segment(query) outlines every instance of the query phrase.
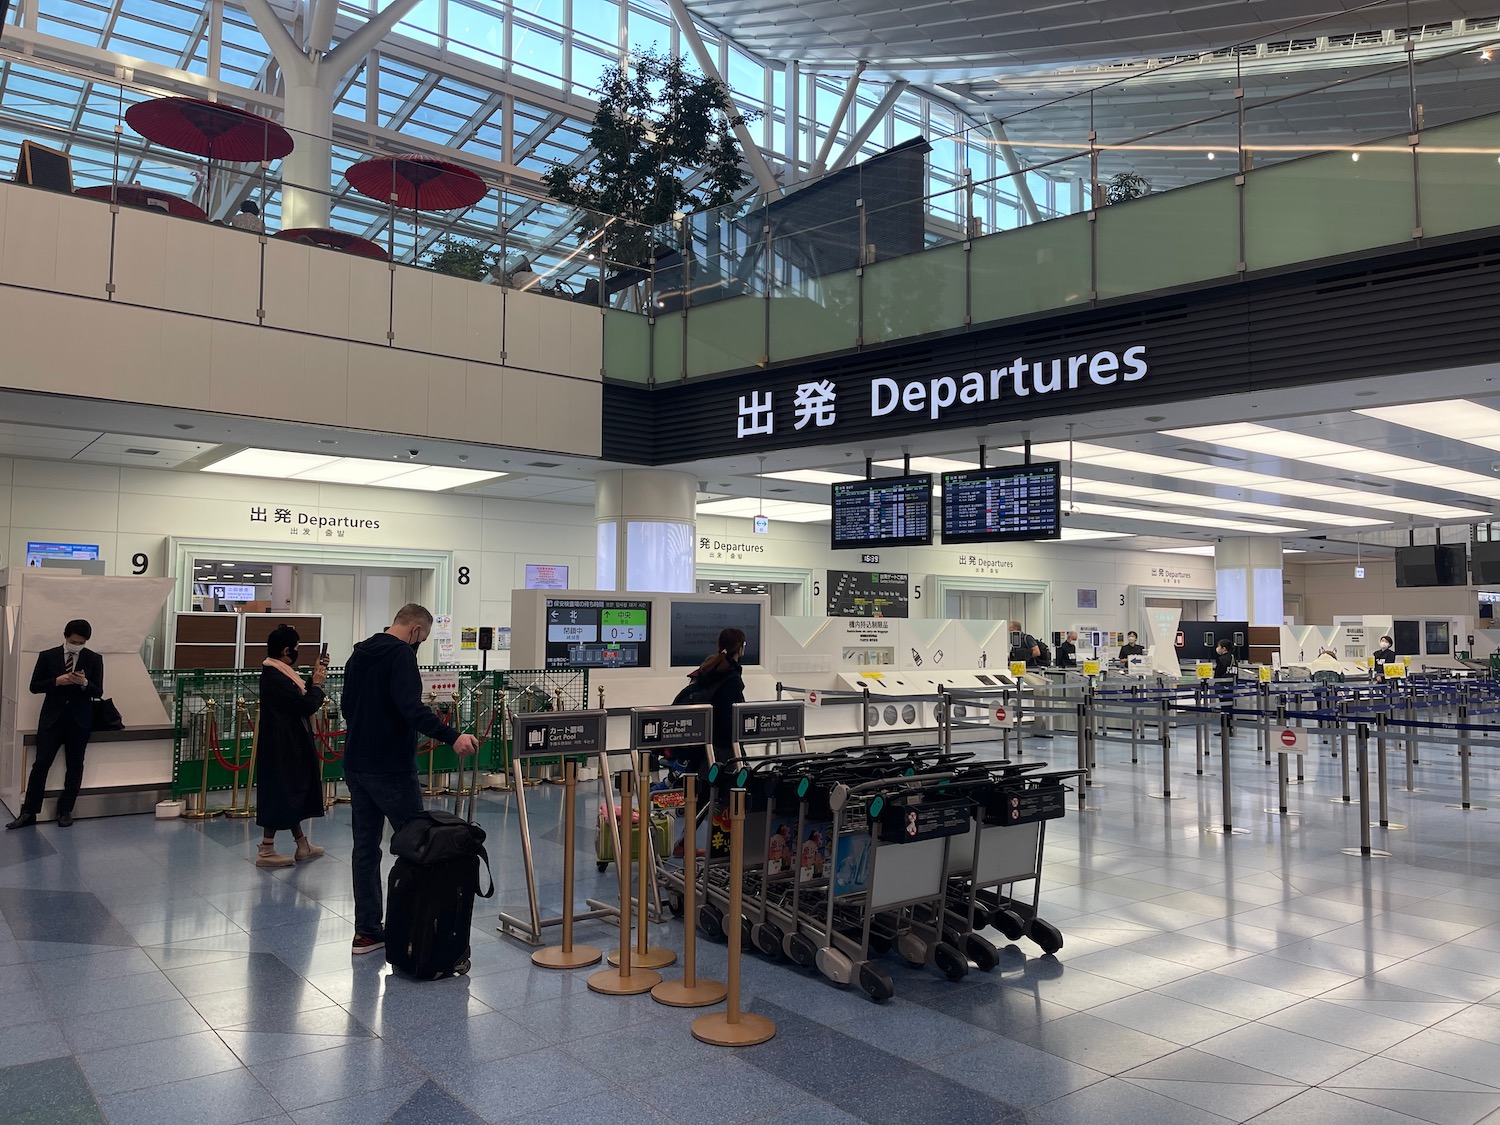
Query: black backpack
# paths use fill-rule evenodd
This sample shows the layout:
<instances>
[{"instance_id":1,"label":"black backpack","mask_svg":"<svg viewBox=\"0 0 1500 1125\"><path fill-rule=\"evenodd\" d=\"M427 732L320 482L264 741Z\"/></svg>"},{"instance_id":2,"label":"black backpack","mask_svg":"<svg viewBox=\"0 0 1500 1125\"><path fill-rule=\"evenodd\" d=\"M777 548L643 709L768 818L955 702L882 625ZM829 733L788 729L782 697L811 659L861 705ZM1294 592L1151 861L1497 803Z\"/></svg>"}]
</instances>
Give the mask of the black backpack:
<instances>
[{"instance_id":1,"label":"black backpack","mask_svg":"<svg viewBox=\"0 0 1500 1125\"><path fill-rule=\"evenodd\" d=\"M471 965L470 933L475 895L490 898L495 890L491 874L489 891L480 891L480 861L489 872L484 829L446 811L420 812L393 835L391 847L397 859L387 882L386 959L391 966L420 979L435 980L467 973Z\"/></svg>"},{"instance_id":2,"label":"black backpack","mask_svg":"<svg viewBox=\"0 0 1500 1125\"><path fill-rule=\"evenodd\" d=\"M482 860L491 885L488 892L476 892L483 898L492 897L494 890L485 843L486 833L482 827L444 810L430 810L418 813L393 834L390 847L392 854L416 866L428 867L456 859L476 858Z\"/></svg>"},{"instance_id":3,"label":"black backpack","mask_svg":"<svg viewBox=\"0 0 1500 1125\"><path fill-rule=\"evenodd\" d=\"M1044 641L1037 639L1036 643L1040 654L1039 657L1033 658L1028 654L1027 658L1028 662L1037 666L1046 667L1051 665L1052 661L1052 653L1049 647Z\"/></svg>"}]
</instances>

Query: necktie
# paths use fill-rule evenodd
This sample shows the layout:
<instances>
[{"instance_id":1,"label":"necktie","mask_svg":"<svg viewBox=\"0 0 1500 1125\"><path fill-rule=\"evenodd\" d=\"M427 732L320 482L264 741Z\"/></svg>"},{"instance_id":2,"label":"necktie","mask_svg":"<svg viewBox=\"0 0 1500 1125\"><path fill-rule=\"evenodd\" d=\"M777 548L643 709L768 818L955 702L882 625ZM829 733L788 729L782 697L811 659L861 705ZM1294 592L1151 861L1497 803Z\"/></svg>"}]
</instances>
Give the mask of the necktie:
<instances>
[{"instance_id":1,"label":"necktie","mask_svg":"<svg viewBox=\"0 0 1500 1125\"><path fill-rule=\"evenodd\" d=\"M65 674L71 674L74 668L74 654L71 652L65 652Z\"/></svg>"}]
</instances>

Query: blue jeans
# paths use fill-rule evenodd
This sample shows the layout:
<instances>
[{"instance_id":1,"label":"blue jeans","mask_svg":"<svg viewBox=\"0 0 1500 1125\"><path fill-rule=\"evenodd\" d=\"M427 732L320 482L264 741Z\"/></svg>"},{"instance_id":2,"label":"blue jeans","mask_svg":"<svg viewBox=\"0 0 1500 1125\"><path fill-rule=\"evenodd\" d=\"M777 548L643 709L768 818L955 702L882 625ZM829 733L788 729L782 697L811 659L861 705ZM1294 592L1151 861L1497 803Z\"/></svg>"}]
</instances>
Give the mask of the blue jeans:
<instances>
[{"instance_id":1,"label":"blue jeans","mask_svg":"<svg viewBox=\"0 0 1500 1125\"><path fill-rule=\"evenodd\" d=\"M351 860L356 934L370 936L383 935L383 898L381 874L381 849L385 821L389 820L395 832L425 808L417 773L414 768L410 774L345 773L345 782L350 794L353 847Z\"/></svg>"}]
</instances>

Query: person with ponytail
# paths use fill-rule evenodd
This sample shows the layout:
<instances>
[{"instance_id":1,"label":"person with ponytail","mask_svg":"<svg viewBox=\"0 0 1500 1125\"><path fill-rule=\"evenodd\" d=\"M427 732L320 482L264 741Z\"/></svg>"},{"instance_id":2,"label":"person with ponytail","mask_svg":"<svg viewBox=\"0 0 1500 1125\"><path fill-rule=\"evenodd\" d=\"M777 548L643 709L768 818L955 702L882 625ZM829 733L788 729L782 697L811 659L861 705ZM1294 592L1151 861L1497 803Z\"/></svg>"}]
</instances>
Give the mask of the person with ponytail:
<instances>
[{"instance_id":1,"label":"person with ponytail","mask_svg":"<svg viewBox=\"0 0 1500 1125\"><path fill-rule=\"evenodd\" d=\"M746 645L746 634L740 628L728 627L719 631L716 652L709 655L698 668L689 674L690 683L674 699L674 705L695 704L711 704L713 708L713 747L715 761L722 762L729 760L733 753L733 705L745 701L745 687L741 661Z\"/></svg>"}]
</instances>

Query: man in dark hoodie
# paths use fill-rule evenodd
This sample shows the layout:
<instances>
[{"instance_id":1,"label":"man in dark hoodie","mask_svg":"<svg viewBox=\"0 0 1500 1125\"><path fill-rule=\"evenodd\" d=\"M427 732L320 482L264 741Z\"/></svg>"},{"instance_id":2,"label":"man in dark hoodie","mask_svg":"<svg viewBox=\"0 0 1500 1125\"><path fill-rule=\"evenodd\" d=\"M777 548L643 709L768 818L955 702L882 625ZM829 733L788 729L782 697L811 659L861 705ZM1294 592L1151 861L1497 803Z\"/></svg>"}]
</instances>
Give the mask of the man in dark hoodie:
<instances>
[{"instance_id":1,"label":"man in dark hoodie","mask_svg":"<svg viewBox=\"0 0 1500 1125\"><path fill-rule=\"evenodd\" d=\"M384 948L381 847L386 819L396 831L424 808L416 761L418 734L452 746L462 756L478 750L478 738L449 727L423 702L416 650L432 631L433 615L423 606L411 603L401 608L390 627L357 645L346 663L342 707L347 727L343 767L351 798L353 895L355 900L354 954L370 953Z\"/></svg>"}]
</instances>

